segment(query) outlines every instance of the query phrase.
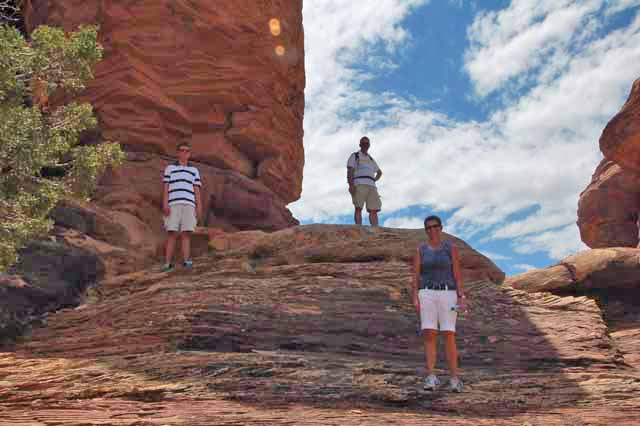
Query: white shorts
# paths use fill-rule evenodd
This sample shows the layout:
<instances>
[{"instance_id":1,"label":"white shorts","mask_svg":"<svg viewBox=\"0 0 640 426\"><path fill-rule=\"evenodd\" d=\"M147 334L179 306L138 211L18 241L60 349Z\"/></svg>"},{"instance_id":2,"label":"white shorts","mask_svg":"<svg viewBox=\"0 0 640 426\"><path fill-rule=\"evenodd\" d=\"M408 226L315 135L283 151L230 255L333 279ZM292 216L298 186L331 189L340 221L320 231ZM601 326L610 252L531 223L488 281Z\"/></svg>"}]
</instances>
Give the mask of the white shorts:
<instances>
[{"instance_id":1,"label":"white shorts","mask_svg":"<svg viewBox=\"0 0 640 426\"><path fill-rule=\"evenodd\" d=\"M457 316L457 312L453 309L457 303L457 292L454 290L433 290L423 289L419 291L420 311L421 329L425 329L455 332L455 328Z\"/></svg>"},{"instance_id":2,"label":"white shorts","mask_svg":"<svg viewBox=\"0 0 640 426\"><path fill-rule=\"evenodd\" d=\"M197 222L194 205L188 204L175 204L170 206L170 215L164 217L164 221L165 229L170 232L194 232Z\"/></svg>"}]
</instances>

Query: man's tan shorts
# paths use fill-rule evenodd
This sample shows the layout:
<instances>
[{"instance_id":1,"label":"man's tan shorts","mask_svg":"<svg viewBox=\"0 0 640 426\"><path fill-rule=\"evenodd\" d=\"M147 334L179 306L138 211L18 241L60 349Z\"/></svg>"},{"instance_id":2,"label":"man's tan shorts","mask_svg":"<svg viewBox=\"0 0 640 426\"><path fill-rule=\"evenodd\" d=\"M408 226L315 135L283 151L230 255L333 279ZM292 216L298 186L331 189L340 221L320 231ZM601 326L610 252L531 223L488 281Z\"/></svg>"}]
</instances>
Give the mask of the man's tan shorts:
<instances>
[{"instance_id":1,"label":"man's tan shorts","mask_svg":"<svg viewBox=\"0 0 640 426\"><path fill-rule=\"evenodd\" d=\"M189 204L175 204L170 206L170 215L164 218L165 229L170 232L193 232L197 224L197 220L195 212L195 207Z\"/></svg>"},{"instance_id":2,"label":"man's tan shorts","mask_svg":"<svg viewBox=\"0 0 640 426\"><path fill-rule=\"evenodd\" d=\"M352 196L353 205L357 208L363 208L366 202L367 211L377 211L381 210L381 200L376 187L371 185L360 184L355 186L355 192Z\"/></svg>"}]
</instances>

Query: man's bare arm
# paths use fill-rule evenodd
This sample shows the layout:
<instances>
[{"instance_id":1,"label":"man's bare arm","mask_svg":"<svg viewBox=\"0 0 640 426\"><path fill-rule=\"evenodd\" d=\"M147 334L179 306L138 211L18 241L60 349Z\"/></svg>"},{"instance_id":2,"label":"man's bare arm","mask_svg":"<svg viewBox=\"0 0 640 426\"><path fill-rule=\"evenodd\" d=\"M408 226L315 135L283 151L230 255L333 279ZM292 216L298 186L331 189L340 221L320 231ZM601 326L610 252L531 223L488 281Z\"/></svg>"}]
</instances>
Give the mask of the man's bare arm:
<instances>
[{"instance_id":1,"label":"man's bare arm","mask_svg":"<svg viewBox=\"0 0 640 426\"><path fill-rule=\"evenodd\" d=\"M194 189L196 205L197 217L200 220L202 220L202 213L201 194L200 187L195 185Z\"/></svg>"},{"instance_id":2,"label":"man's bare arm","mask_svg":"<svg viewBox=\"0 0 640 426\"><path fill-rule=\"evenodd\" d=\"M164 183L163 200L163 211L165 216L169 216L170 212L168 201L169 199L169 183Z\"/></svg>"},{"instance_id":3,"label":"man's bare arm","mask_svg":"<svg viewBox=\"0 0 640 426\"><path fill-rule=\"evenodd\" d=\"M348 167L347 170L347 179L349 187L349 190L352 191L354 187L354 175L355 169L352 167Z\"/></svg>"}]
</instances>

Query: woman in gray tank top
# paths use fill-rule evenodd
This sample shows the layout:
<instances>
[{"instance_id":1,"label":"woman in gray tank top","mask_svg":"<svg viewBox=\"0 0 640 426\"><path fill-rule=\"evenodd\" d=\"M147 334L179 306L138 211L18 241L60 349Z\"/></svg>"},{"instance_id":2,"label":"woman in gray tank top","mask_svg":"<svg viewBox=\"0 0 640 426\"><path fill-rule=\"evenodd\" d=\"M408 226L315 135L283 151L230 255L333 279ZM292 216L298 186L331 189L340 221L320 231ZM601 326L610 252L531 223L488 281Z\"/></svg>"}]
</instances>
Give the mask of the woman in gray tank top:
<instances>
[{"instance_id":1,"label":"woman in gray tank top","mask_svg":"<svg viewBox=\"0 0 640 426\"><path fill-rule=\"evenodd\" d=\"M417 249L414 261L413 286L413 301L420 319L421 327L423 331L427 375L424 385L425 390L435 390L440 382L434 372L436 357L436 347L438 330L444 335L446 352L450 374L449 389L455 392L462 392L462 382L458 376L457 351L455 336L455 328L458 310L465 310L465 296L461 278L458 251L451 241L442 239L442 222L438 216L430 216L425 219L425 231L428 237L426 242L421 244Z\"/></svg>"}]
</instances>

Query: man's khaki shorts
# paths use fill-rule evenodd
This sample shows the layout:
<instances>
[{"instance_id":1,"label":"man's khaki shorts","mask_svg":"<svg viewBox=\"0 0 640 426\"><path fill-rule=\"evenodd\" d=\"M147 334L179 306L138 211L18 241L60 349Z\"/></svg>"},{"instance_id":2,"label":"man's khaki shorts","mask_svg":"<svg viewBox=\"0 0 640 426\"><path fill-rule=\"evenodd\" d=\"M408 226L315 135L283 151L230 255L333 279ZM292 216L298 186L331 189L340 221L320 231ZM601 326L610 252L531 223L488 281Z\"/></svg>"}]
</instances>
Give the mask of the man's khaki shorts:
<instances>
[{"instance_id":1,"label":"man's khaki shorts","mask_svg":"<svg viewBox=\"0 0 640 426\"><path fill-rule=\"evenodd\" d=\"M371 185L360 184L355 186L355 192L352 196L353 205L357 208L363 208L366 202L367 211L377 211L381 210L381 200L376 187Z\"/></svg>"},{"instance_id":2,"label":"man's khaki shorts","mask_svg":"<svg viewBox=\"0 0 640 426\"><path fill-rule=\"evenodd\" d=\"M193 232L197 224L197 220L194 206L189 204L175 204L170 206L170 215L164 218L165 229L170 232Z\"/></svg>"}]
</instances>

